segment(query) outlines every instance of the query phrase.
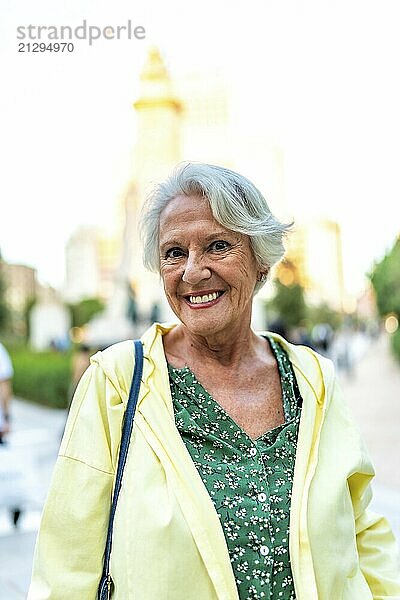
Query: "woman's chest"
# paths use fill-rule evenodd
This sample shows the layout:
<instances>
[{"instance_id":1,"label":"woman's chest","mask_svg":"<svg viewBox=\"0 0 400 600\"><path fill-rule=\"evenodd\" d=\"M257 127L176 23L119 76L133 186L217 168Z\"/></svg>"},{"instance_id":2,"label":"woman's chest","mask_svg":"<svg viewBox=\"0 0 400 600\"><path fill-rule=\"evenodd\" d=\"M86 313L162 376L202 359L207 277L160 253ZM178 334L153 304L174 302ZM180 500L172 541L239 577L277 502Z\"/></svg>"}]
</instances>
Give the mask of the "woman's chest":
<instances>
[{"instance_id":1,"label":"woman's chest","mask_svg":"<svg viewBox=\"0 0 400 600\"><path fill-rule=\"evenodd\" d=\"M254 439L273 428L280 425L285 421L280 377L278 372L262 373L257 376L242 380L231 377L208 378L208 382L204 386L212 397L249 437Z\"/></svg>"}]
</instances>

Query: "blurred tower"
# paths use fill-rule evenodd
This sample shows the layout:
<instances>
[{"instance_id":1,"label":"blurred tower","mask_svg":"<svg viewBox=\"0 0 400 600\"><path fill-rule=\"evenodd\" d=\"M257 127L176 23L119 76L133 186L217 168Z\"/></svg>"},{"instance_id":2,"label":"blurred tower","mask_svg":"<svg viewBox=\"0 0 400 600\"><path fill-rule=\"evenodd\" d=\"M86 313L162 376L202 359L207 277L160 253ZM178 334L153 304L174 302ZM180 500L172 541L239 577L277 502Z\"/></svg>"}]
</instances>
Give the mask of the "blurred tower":
<instances>
[{"instance_id":1,"label":"blurred tower","mask_svg":"<svg viewBox=\"0 0 400 600\"><path fill-rule=\"evenodd\" d=\"M151 48L140 78L141 82L140 95L133 105L137 112L138 127L137 132L137 141L134 158L134 180L137 187L138 200L141 205L149 184L167 175L171 168L180 158L180 119L182 106L174 94L170 77L160 54L156 48Z\"/></svg>"},{"instance_id":2,"label":"blurred tower","mask_svg":"<svg viewBox=\"0 0 400 600\"><path fill-rule=\"evenodd\" d=\"M163 316L170 313L163 303L159 277L145 270L142 261L142 252L137 227L140 210L147 195L154 185L166 177L181 158L180 149L180 138L182 107L181 103L175 96L170 77L159 51L151 47L140 78L141 84L139 97L133 104L137 114L137 140L134 154L133 179L129 186L126 202L126 211L127 223L125 233L124 251L126 254L127 274L137 299L139 315L145 318L150 314L153 303L161 303Z\"/></svg>"},{"instance_id":3,"label":"blurred tower","mask_svg":"<svg viewBox=\"0 0 400 600\"><path fill-rule=\"evenodd\" d=\"M189 161L198 161L222 165L232 169L234 164L233 158L236 154L236 148L231 135L230 90L223 72L206 70L206 72L194 72L183 75L176 79L175 86L184 106L184 117L182 121L182 156Z\"/></svg>"},{"instance_id":4,"label":"blurred tower","mask_svg":"<svg viewBox=\"0 0 400 600\"><path fill-rule=\"evenodd\" d=\"M137 112L137 137L134 155L133 176L127 186L123 199L123 223L121 256L114 280L114 289L104 314L94 318L89 327L87 338L94 343L105 345L119 339L125 339L137 335L136 324L129 319L129 311L133 300L139 318L148 319L155 302L161 306L162 316L169 315L168 310L163 309L161 288L158 276L146 271L142 263L141 246L137 227L140 211L147 194L157 181L165 177L180 158L180 123L181 105L174 95L170 78L160 54L157 49L151 48L140 77L141 84L139 97L133 105Z\"/></svg>"},{"instance_id":5,"label":"blurred tower","mask_svg":"<svg viewBox=\"0 0 400 600\"><path fill-rule=\"evenodd\" d=\"M286 257L295 267L293 282L299 283L305 289L309 301L314 304L326 303L332 308L339 311L343 310L344 304L344 290L341 233L339 226L336 222L325 219L315 219L302 223L296 224L292 233L288 235ZM279 278L286 277L285 265L284 263L279 267L280 271Z\"/></svg>"}]
</instances>

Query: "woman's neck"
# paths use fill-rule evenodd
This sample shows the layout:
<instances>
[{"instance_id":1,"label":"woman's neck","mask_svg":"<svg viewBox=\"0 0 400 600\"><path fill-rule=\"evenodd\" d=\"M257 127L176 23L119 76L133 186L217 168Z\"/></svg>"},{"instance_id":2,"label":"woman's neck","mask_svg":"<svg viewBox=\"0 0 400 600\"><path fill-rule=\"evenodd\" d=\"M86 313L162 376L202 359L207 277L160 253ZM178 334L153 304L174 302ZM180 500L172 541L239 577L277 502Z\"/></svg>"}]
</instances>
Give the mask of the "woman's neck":
<instances>
[{"instance_id":1,"label":"woman's neck","mask_svg":"<svg viewBox=\"0 0 400 600\"><path fill-rule=\"evenodd\" d=\"M246 355L246 363L253 354L255 356L264 342L252 330L249 323L246 327L242 325L230 328L227 332L223 331L207 335L200 335L189 331L185 325L179 324L164 337L164 348L169 362L176 367L190 366L200 361L203 365L207 363L227 367L233 367L238 365Z\"/></svg>"}]
</instances>

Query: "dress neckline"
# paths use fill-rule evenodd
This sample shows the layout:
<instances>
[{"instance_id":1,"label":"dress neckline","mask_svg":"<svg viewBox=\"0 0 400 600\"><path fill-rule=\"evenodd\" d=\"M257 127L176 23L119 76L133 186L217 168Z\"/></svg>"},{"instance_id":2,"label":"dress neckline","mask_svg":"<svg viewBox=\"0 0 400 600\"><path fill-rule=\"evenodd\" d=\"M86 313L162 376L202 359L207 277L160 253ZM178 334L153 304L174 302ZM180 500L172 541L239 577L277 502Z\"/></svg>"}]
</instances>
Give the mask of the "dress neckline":
<instances>
[{"instance_id":1,"label":"dress neckline","mask_svg":"<svg viewBox=\"0 0 400 600\"><path fill-rule=\"evenodd\" d=\"M279 356L280 352L287 356L287 354L278 341L268 336L263 335L262 337L267 340L277 362L281 383L282 400L284 412L284 422L264 432L255 438L251 437L235 420L214 398L197 378L193 371L187 365L180 368L173 367L170 363L167 363L169 374L176 375L173 378L174 382L177 383L176 378L181 378L190 377L192 383L201 388L203 394L221 411L225 414L226 418L248 438L253 445L263 441L266 436L276 434L285 427L292 423L295 418L291 413L290 399L284 388L284 382L290 373L285 370ZM195 402L196 400L195 395L189 394ZM294 387L292 386L293 397L295 397Z\"/></svg>"}]
</instances>

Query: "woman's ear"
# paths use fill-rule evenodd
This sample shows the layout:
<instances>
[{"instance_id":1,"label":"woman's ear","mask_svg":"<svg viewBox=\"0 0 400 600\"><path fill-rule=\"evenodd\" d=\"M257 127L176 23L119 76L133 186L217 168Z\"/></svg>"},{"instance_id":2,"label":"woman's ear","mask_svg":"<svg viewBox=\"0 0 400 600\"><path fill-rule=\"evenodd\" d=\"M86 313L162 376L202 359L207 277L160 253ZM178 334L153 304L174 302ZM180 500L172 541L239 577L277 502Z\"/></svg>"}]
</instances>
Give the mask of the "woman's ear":
<instances>
[{"instance_id":1,"label":"woman's ear","mask_svg":"<svg viewBox=\"0 0 400 600\"><path fill-rule=\"evenodd\" d=\"M268 275L269 270L263 270L265 271L261 271L258 273L257 280L259 282L264 282L266 279Z\"/></svg>"}]
</instances>

